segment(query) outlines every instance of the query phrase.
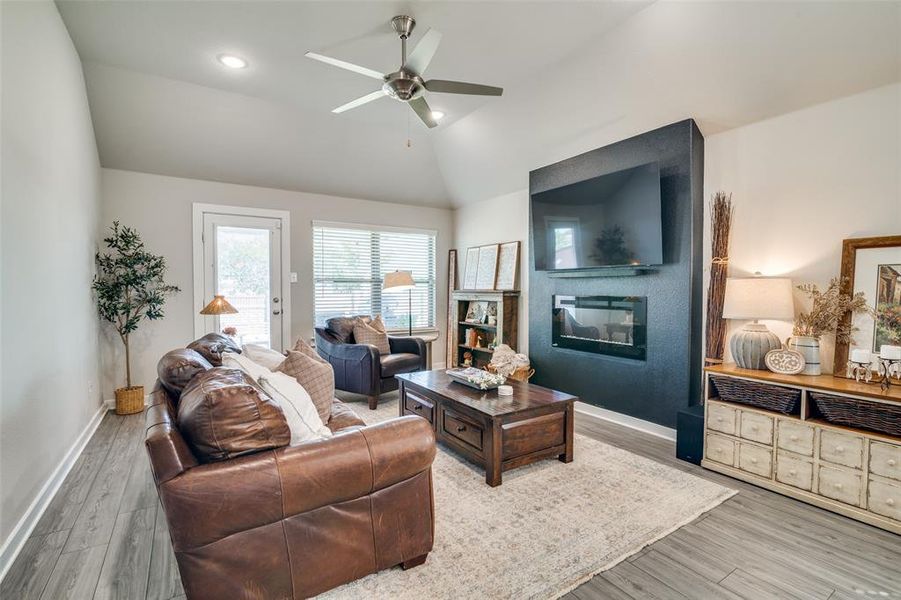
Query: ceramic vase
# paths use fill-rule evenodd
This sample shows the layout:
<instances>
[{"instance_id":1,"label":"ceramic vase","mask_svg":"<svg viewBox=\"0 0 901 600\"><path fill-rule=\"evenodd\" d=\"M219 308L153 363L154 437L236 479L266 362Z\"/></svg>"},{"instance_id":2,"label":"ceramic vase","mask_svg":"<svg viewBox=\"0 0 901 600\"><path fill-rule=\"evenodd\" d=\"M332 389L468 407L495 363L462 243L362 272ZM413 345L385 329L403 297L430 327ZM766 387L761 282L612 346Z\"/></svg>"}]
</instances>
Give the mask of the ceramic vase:
<instances>
[{"instance_id":1,"label":"ceramic vase","mask_svg":"<svg viewBox=\"0 0 901 600\"><path fill-rule=\"evenodd\" d=\"M806 364L804 370L800 373L803 375L821 375L820 352L820 344L818 338L810 336L794 336L789 338L787 344L790 349L800 352L804 358Z\"/></svg>"}]
</instances>

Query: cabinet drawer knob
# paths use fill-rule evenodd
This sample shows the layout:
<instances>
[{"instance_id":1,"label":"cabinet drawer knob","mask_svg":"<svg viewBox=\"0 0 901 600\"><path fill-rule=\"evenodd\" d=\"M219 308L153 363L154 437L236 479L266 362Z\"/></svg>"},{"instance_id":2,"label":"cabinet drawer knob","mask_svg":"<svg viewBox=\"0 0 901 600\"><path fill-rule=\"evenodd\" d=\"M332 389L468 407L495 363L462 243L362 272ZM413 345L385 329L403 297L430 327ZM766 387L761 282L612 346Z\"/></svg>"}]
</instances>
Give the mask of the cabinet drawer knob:
<instances>
[{"instance_id":1,"label":"cabinet drawer knob","mask_svg":"<svg viewBox=\"0 0 901 600\"><path fill-rule=\"evenodd\" d=\"M790 469L789 472L789 476L790 476L794 477L797 473L795 469Z\"/></svg>"},{"instance_id":2,"label":"cabinet drawer knob","mask_svg":"<svg viewBox=\"0 0 901 600\"><path fill-rule=\"evenodd\" d=\"M758 463L758 459L756 458L751 458L751 462L752 464L756 464Z\"/></svg>"},{"instance_id":3,"label":"cabinet drawer knob","mask_svg":"<svg viewBox=\"0 0 901 600\"><path fill-rule=\"evenodd\" d=\"M722 448L716 448L715 451L718 454L722 453Z\"/></svg>"},{"instance_id":4,"label":"cabinet drawer knob","mask_svg":"<svg viewBox=\"0 0 901 600\"><path fill-rule=\"evenodd\" d=\"M422 406L417 404L416 403L413 407L414 410L418 411L422 410Z\"/></svg>"},{"instance_id":5,"label":"cabinet drawer knob","mask_svg":"<svg viewBox=\"0 0 901 600\"><path fill-rule=\"evenodd\" d=\"M886 504L889 506L894 506L895 502L894 499L890 498L886 500Z\"/></svg>"},{"instance_id":6,"label":"cabinet drawer knob","mask_svg":"<svg viewBox=\"0 0 901 600\"><path fill-rule=\"evenodd\" d=\"M466 426L462 425L460 425L456 427L456 431L458 432L462 432L466 430Z\"/></svg>"},{"instance_id":7,"label":"cabinet drawer knob","mask_svg":"<svg viewBox=\"0 0 901 600\"><path fill-rule=\"evenodd\" d=\"M834 486L835 489L840 490L844 487L843 486L841 483L835 483Z\"/></svg>"},{"instance_id":8,"label":"cabinet drawer knob","mask_svg":"<svg viewBox=\"0 0 901 600\"><path fill-rule=\"evenodd\" d=\"M722 422L723 420L723 418L721 417L717 417L716 420L718 422Z\"/></svg>"},{"instance_id":9,"label":"cabinet drawer knob","mask_svg":"<svg viewBox=\"0 0 901 600\"><path fill-rule=\"evenodd\" d=\"M753 425L751 428L752 431L755 432L759 431L759 427L757 425Z\"/></svg>"},{"instance_id":10,"label":"cabinet drawer knob","mask_svg":"<svg viewBox=\"0 0 901 600\"><path fill-rule=\"evenodd\" d=\"M893 459L889 459L887 462L888 466L893 467L897 464L895 460Z\"/></svg>"},{"instance_id":11,"label":"cabinet drawer knob","mask_svg":"<svg viewBox=\"0 0 901 600\"><path fill-rule=\"evenodd\" d=\"M844 451L844 450L843 446L839 446L841 445L835 447L835 452L838 453L843 453Z\"/></svg>"},{"instance_id":12,"label":"cabinet drawer knob","mask_svg":"<svg viewBox=\"0 0 901 600\"><path fill-rule=\"evenodd\" d=\"M794 442L798 441L798 436L793 434L793 435L790 436L790 440Z\"/></svg>"}]
</instances>

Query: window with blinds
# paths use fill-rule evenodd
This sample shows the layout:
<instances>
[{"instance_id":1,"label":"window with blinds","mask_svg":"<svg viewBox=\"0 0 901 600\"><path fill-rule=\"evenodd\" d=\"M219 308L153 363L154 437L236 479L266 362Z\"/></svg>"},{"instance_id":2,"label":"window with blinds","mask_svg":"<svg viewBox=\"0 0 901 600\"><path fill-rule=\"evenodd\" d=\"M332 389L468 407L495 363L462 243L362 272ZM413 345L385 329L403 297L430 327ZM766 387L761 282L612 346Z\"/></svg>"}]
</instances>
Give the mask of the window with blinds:
<instances>
[{"instance_id":1,"label":"window with blinds","mask_svg":"<svg viewBox=\"0 0 901 600\"><path fill-rule=\"evenodd\" d=\"M351 225L313 223L314 248L315 324L323 327L328 319L336 316L371 315L381 314L388 330L407 330L411 315L413 329L435 328L436 300L436 235L434 231L402 230L367 228ZM412 316L409 309L410 293L406 290L382 290L382 281L385 274L397 270L412 271L415 287L412 291Z\"/></svg>"}]
</instances>

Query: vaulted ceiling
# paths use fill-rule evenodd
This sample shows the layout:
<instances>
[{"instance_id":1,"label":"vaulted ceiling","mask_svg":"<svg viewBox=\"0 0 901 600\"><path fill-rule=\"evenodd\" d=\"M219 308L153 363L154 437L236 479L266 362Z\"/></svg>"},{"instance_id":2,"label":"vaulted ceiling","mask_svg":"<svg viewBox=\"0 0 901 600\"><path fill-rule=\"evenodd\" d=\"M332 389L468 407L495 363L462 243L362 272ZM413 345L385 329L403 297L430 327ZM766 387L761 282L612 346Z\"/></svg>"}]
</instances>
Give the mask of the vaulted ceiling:
<instances>
[{"instance_id":1,"label":"vaulted ceiling","mask_svg":"<svg viewBox=\"0 0 901 600\"><path fill-rule=\"evenodd\" d=\"M835 98L901 80L901 4L882 2L452 2L120 2L61 0L57 3L82 59L101 160L104 167L431 206L459 205L526 187L529 169L683 118L694 117L706 135ZM412 14L417 20L412 46L431 26L445 34L427 75L503 86L506 93L500 98L432 94L428 101L447 115L437 129L427 130L402 103L386 98L336 116L330 109L378 88L378 82L303 58L312 49L387 73L398 68L400 45L388 22L396 14ZM238 54L250 63L247 69L227 70L215 60L220 53Z\"/></svg>"}]
</instances>

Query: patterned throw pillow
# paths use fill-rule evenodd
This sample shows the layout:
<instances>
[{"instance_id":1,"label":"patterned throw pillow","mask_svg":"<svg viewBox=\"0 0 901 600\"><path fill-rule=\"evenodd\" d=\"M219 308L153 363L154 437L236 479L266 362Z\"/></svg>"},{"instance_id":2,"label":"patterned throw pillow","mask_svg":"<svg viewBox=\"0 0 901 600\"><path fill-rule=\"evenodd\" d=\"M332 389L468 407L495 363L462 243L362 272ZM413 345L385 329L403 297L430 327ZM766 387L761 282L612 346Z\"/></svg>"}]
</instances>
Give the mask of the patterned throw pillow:
<instances>
[{"instance_id":1,"label":"patterned throw pillow","mask_svg":"<svg viewBox=\"0 0 901 600\"><path fill-rule=\"evenodd\" d=\"M318 357L313 358L303 351L289 351L287 357L283 363L277 367L276 371L283 372L295 378L310 396L323 423L328 423L331 413L331 406L335 393L334 374L332 366Z\"/></svg>"},{"instance_id":2,"label":"patterned throw pillow","mask_svg":"<svg viewBox=\"0 0 901 600\"><path fill-rule=\"evenodd\" d=\"M327 363L327 361L320 356L315 348L311 346L306 342L302 339L298 339L293 349L295 351L303 353L312 358L320 362Z\"/></svg>"},{"instance_id":3,"label":"patterned throw pillow","mask_svg":"<svg viewBox=\"0 0 901 600\"><path fill-rule=\"evenodd\" d=\"M376 315L376 317L368 319L364 321L379 332L386 333L386 328L381 316L382 315Z\"/></svg>"},{"instance_id":4,"label":"patterned throw pillow","mask_svg":"<svg viewBox=\"0 0 901 600\"><path fill-rule=\"evenodd\" d=\"M384 329L384 325L380 316L367 323L360 319L355 323L353 331L355 342L358 344L366 344L375 346L381 354L385 355L390 354L390 347L387 334Z\"/></svg>"}]
</instances>

